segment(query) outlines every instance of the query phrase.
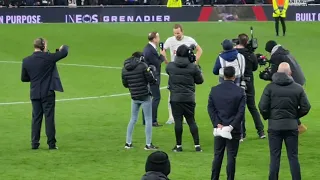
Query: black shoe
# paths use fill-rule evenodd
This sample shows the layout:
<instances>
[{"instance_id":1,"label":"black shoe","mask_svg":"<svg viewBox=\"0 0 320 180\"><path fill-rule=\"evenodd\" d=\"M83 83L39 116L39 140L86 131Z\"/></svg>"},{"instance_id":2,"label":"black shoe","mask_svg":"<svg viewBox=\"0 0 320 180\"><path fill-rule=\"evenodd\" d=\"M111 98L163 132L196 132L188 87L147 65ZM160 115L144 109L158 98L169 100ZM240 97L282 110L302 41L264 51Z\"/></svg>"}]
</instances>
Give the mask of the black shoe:
<instances>
[{"instance_id":1,"label":"black shoe","mask_svg":"<svg viewBox=\"0 0 320 180\"><path fill-rule=\"evenodd\" d=\"M263 132L259 132L258 135L260 139L265 139L266 137L265 133L262 131Z\"/></svg>"},{"instance_id":2,"label":"black shoe","mask_svg":"<svg viewBox=\"0 0 320 180\"><path fill-rule=\"evenodd\" d=\"M200 146L196 146L195 149L196 152L202 152L202 150Z\"/></svg>"},{"instance_id":3,"label":"black shoe","mask_svg":"<svg viewBox=\"0 0 320 180\"><path fill-rule=\"evenodd\" d=\"M152 144L148 145L150 146L146 145L144 149L147 150L156 150L160 149Z\"/></svg>"},{"instance_id":4,"label":"black shoe","mask_svg":"<svg viewBox=\"0 0 320 180\"><path fill-rule=\"evenodd\" d=\"M126 143L124 148L126 149L130 149L134 147L132 146L134 145Z\"/></svg>"},{"instance_id":5,"label":"black shoe","mask_svg":"<svg viewBox=\"0 0 320 180\"><path fill-rule=\"evenodd\" d=\"M182 152L183 151L182 146L178 147L179 146L175 146L172 150L174 152Z\"/></svg>"},{"instance_id":6,"label":"black shoe","mask_svg":"<svg viewBox=\"0 0 320 180\"><path fill-rule=\"evenodd\" d=\"M51 146L50 145L49 150L58 150L58 147L56 146Z\"/></svg>"},{"instance_id":7,"label":"black shoe","mask_svg":"<svg viewBox=\"0 0 320 180\"><path fill-rule=\"evenodd\" d=\"M162 125L157 122L156 122L152 124L153 127L157 127L164 126Z\"/></svg>"},{"instance_id":8,"label":"black shoe","mask_svg":"<svg viewBox=\"0 0 320 180\"><path fill-rule=\"evenodd\" d=\"M40 143L33 143L35 144L31 144L33 150L39 149Z\"/></svg>"}]
</instances>

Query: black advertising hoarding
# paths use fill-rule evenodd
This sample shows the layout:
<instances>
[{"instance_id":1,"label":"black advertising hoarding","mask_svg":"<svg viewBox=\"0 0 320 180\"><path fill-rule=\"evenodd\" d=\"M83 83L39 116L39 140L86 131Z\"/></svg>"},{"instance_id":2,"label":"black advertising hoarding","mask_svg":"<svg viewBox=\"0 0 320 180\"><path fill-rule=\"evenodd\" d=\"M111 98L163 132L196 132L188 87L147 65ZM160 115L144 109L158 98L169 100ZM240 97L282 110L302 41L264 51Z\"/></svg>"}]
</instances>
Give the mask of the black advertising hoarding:
<instances>
[{"instance_id":1,"label":"black advertising hoarding","mask_svg":"<svg viewBox=\"0 0 320 180\"><path fill-rule=\"evenodd\" d=\"M90 23L107 22L105 23L114 22L166 22L189 21L197 21L201 10L201 8L197 7L191 7L172 9L164 7L141 7L133 8L129 7L103 8L99 7L95 8L49 8L0 8L0 24L26 24L49 23Z\"/></svg>"},{"instance_id":2,"label":"black advertising hoarding","mask_svg":"<svg viewBox=\"0 0 320 180\"><path fill-rule=\"evenodd\" d=\"M26 8L0 8L0 24L27 24L50 23L97 23L101 22L105 23L128 22L183 22L187 21L191 22L200 21L202 22L207 21L273 21L272 13L273 11L272 6L220 6L210 7L187 7L177 8L155 7L103 7L81 8L56 8L48 7ZM287 13L287 21L320 21L320 6L289 6Z\"/></svg>"}]
</instances>

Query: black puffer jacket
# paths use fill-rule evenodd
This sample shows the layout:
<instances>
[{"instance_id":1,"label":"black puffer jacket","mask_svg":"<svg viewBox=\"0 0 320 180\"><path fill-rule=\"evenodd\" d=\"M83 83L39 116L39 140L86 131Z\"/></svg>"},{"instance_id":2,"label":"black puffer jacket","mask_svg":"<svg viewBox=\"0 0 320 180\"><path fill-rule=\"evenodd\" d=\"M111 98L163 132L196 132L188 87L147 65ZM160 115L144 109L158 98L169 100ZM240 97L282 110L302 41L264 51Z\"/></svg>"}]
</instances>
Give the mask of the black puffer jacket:
<instances>
[{"instance_id":1,"label":"black puffer jacket","mask_svg":"<svg viewBox=\"0 0 320 180\"><path fill-rule=\"evenodd\" d=\"M151 69L148 67L146 63L142 62L135 58L129 58L131 59L127 59L124 63L124 66L122 70L122 82L124 87L129 88L129 90L131 94L131 98L134 100L146 100L151 94L149 87L149 83L151 84L156 82L156 79L155 79Z\"/></svg>"},{"instance_id":2,"label":"black puffer jacket","mask_svg":"<svg viewBox=\"0 0 320 180\"><path fill-rule=\"evenodd\" d=\"M253 77L253 72L257 70L258 66L258 63L256 55L248 50L247 48L237 48L238 52L244 56L245 58L245 69L244 76L247 77Z\"/></svg>"},{"instance_id":3,"label":"black puffer jacket","mask_svg":"<svg viewBox=\"0 0 320 180\"><path fill-rule=\"evenodd\" d=\"M146 173L141 179L142 180L169 180L169 178L160 172L150 171Z\"/></svg>"},{"instance_id":4,"label":"black puffer jacket","mask_svg":"<svg viewBox=\"0 0 320 180\"><path fill-rule=\"evenodd\" d=\"M274 130L294 130L298 129L298 119L304 116L309 112L311 107L306 95L302 86L294 82L293 79L284 73L275 73L272 78L272 83L268 84L264 90L259 105L260 113L266 121L268 118L269 129Z\"/></svg>"},{"instance_id":5,"label":"black puffer jacket","mask_svg":"<svg viewBox=\"0 0 320 180\"><path fill-rule=\"evenodd\" d=\"M195 102L195 84L202 84L204 81L201 71L197 65L193 63L191 63L187 57L176 57L174 62L170 62L166 67L166 71L169 76L169 83L170 97L170 101L177 102Z\"/></svg>"},{"instance_id":6,"label":"black puffer jacket","mask_svg":"<svg viewBox=\"0 0 320 180\"><path fill-rule=\"evenodd\" d=\"M303 72L300 66L295 59L289 52L289 51L283 48L282 46L278 45L272 49L270 61L272 65L271 68L272 75L277 72L279 66L282 62L286 62L289 63L292 72L292 76L295 82L303 86L304 85L306 80Z\"/></svg>"}]
</instances>

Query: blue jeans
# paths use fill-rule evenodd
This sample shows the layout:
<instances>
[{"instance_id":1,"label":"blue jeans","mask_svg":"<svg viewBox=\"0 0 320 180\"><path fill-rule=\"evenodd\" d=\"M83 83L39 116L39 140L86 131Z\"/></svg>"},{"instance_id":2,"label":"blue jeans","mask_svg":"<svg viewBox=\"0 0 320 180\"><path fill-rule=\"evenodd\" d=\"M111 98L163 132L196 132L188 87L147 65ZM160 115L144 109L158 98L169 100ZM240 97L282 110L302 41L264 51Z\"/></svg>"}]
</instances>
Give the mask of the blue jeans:
<instances>
[{"instance_id":1,"label":"blue jeans","mask_svg":"<svg viewBox=\"0 0 320 180\"><path fill-rule=\"evenodd\" d=\"M145 120L145 127L146 141L146 145L150 145L152 141L152 99L150 95L145 101L136 100L132 100L131 111L131 118L129 123L127 129L126 143L131 144L132 142L132 136L134 127L138 119L139 110L141 105L144 114Z\"/></svg>"}]
</instances>

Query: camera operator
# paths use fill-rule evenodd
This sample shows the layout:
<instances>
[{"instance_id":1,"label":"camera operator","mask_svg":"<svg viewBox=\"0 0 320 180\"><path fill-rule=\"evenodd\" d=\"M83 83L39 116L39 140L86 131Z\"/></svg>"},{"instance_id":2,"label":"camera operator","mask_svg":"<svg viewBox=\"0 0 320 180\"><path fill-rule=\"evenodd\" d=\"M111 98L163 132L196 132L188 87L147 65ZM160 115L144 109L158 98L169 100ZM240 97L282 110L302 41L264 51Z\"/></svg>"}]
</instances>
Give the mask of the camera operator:
<instances>
[{"instance_id":1,"label":"camera operator","mask_svg":"<svg viewBox=\"0 0 320 180\"><path fill-rule=\"evenodd\" d=\"M247 95L246 102L247 106L251 114L254 121L255 127L257 131L259 138L263 139L266 137L264 131L264 126L261 120L261 118L256 106L255 101L255 94L254 79L253 72L257 70L258 66L258 63L256 55L246 47L248 45L249 39L248 35L243 33L238 35L238 45L235 46L235 48L239 53L243 55L245 59L245 63L244 80L246 83L246 97ZM244 131L247 128L243 127ZM243 123L243 126L245 126L245 123Z\"/></svg>"},{"instance_id":2,"label":"camera operator","mask_svg":"<svg viewBox=\"0 0 320 180\"><path fill-rule=\"evenodd\" d=\"M49 53L47 49L47 41L42 38L37 38L34 42L34 53L30 56L23 59L22 67L21 80L23 82L30 82L30 97L32 105L32 134L31 132L32 149L38 149L40 144L39 142L40 140L41 127L43 116L45 116L45 120L47 140L47 144L49 145L49 149L58 149L56 145L56 140L55 135L56 131L55 126L55 91L63 92L63 88L56 65L58 61L64 58L68 55L68 46L61 46L59 50L55 53Z\"/></svg>"},{"instance_id":3,"label":"camera operator","mask_svg":"<svg viewBox=\"0 0 320 180\"><path fill-rule=\"evenodd\" d=\"M268 76L265 76L265 78L259 77L262 79L267 80L271 80L273 74L277 72L279 66L282 62L286 62L290 65L291 71L291 75L294 81L302 86L304 86L304 85L306 81L304 74L300 66L296 60L290 53L289 51L285 49L279 44L272 40L271 40L266 43L265 50L271 54L270 60L269 61L271 68ZM306 129L301 123L299 119L298 121L299 129L302 134Z\"/></svg>"},{"instance_id":4,"label":"camera operator","mask_svg":"<svg viewBox=\"0 0 320 180\"><path fill-rule=\"evenodd\" d=\"M177 50L175 59L166 66L166 71L169 76L169 84L168 88L170 92L170 102L172 109L173 118L175 122L175 127L176 145L173 149L174 152L182 152L182 143L183 121L183 117L185 117L194 141L195 149L197 152L201 152L202 150L200 146L199 137L198 127L195 121L195 109L196 105L195 100L195 84L202 84L204 80L199 66L195 64L196 58L191 49L186 45L180 45Z\"/></svg>"},{"instance_id":5,"label":"camera operator","mask_svg":"<svg viewBox=\"0 0 320 180\"><path fill-rule=\"evenodd\" d=\"M266 43L265 50L271 54L270 60L271 68L270 76L266 79L264 80L270 80L271 82L272 75L277 72L278 68L278 67L282 62L286 62L290 65L292 73L292 77L296 83L301 84L299 85L304 86L306 80L304 75L300 66L296 60L290 53L289 51L285 49L279 44L272 40L271 40Z\"/></svg>"},{"instance_id":6,"label":"camera operator","mask_svg":"<svg viewBox=\"0 0 320 180\"><path fill-rule=\"evenodd\" d=\"M125 148L130 150L132 147L132 135L134 127L137 121L140 107L141 105L144 115L145 119L145 123L146 143L145 150L156 150L159 148L152 144L152 100L150 86L156 83L157 81L153 73L155 71L155 67L152 65L149 67L144 61L144 55L140 52L134 52L131 57L125 60L123 69L122 70L122 82L124 87L129 89L131 96L132 101L131 110L131 118L127 128L127 134Z\"/></svg>"}]
</instances>

